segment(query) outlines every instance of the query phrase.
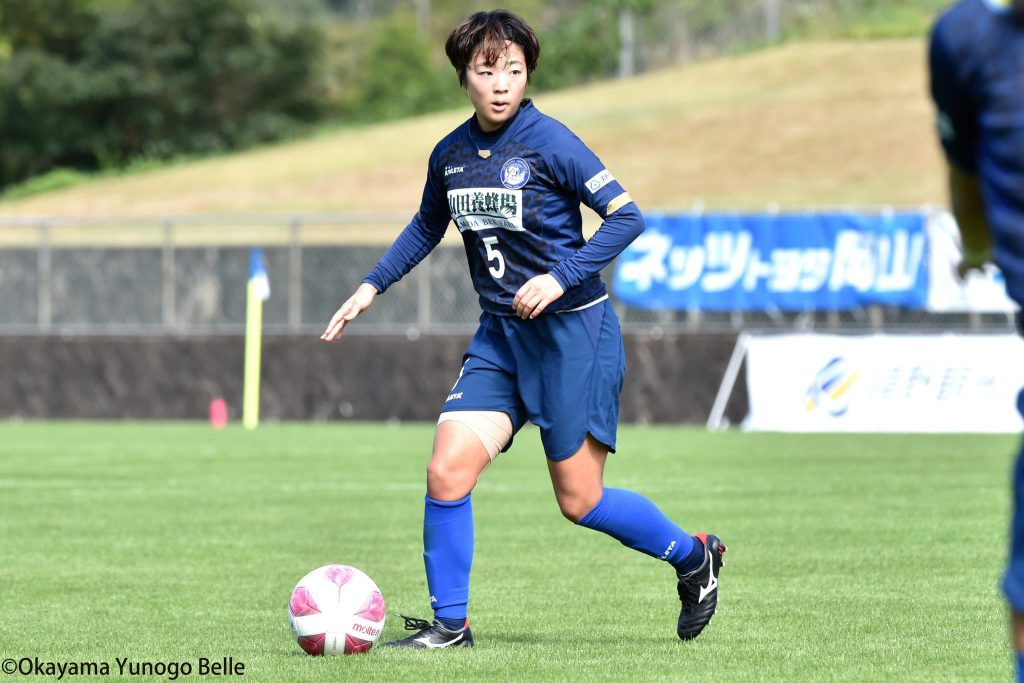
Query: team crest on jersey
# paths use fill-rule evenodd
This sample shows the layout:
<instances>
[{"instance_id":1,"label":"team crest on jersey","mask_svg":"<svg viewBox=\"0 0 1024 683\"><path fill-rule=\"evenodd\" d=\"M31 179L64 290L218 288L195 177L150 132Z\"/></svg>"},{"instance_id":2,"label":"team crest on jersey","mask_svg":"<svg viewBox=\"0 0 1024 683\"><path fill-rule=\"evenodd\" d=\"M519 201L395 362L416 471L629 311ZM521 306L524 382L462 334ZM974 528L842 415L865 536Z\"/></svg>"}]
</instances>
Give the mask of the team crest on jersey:
<instances>
[{"instance_id":1,"label":"team crest on jersey","mask_svg":"<svg viewBox=\"0 0 1024 683\"><path fill-rule=\"evenodd\" d=\"M528 181L531 174L529 165L524 159L517 157L513 157L505 162L501 168L500 177L502 183L507 189L516 190L522 188Z\"/></svg>"}]
</instances>

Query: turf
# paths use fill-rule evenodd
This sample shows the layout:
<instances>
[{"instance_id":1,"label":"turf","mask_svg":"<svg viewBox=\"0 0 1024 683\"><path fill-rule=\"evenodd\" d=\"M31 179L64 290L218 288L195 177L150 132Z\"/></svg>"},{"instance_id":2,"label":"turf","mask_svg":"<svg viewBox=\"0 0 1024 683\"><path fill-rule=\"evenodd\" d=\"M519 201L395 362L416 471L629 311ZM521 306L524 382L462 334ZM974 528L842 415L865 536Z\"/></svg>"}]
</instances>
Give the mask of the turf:
<instances>
[{"instance_id":1,"label":"turf","mask_svg":"<svg viewBox=\"0 0 1024 683\"><path fill-rule=\"evenodd\" d=\"M689 531L712 530L728 542L719 613L701 639L683 644L673 634L678 606L669 568L562 519L553 500L537 436L530 427L484 477L473 496L478 538L470 616L479 647L472 651L424 653L375 649L363 657L311 658L300 652L287 628L286 603L292 586L308 570L334 561L358 566L375 578L389 603L385 638L401 636L398 612L428 617L420 544L424 468L432 434L429 425L269 425L252 434L235 427L218 432L197 424L24 424L0 425L0 658L38 657L42 662L107 662L116 678L116 657L142 662L191 662L228 657L245 664L244 680L724 680L999 680L1010 675L1004 608L998 591L1008 506L1007 473L1017 441L1006 436L802 435L718 433L676 428L623 428L605 483L643 491Z\"/></svg>"}]
</instances>

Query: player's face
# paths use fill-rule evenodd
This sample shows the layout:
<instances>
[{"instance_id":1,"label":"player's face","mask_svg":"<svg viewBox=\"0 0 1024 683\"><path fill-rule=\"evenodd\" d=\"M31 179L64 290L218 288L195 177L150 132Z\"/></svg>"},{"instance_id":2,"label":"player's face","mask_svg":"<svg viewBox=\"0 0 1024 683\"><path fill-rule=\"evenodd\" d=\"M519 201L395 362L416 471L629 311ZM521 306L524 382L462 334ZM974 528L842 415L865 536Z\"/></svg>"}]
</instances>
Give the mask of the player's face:
<instances>
[{"instance_id":1,"label":"player's face","mask_svg":"<svg viewBox=\"0 0 1024 683\"><path fill-rule=\"evenodd\" d=\"M483 131L489 132L499 128L516 114L521 103L527 82L527 74L523 52L520 46L510 42L495 64L485 64L483 58L478 54L474 56L466 71L466 89L476 111L477 121Z\"/></svg>"}]
</instances>

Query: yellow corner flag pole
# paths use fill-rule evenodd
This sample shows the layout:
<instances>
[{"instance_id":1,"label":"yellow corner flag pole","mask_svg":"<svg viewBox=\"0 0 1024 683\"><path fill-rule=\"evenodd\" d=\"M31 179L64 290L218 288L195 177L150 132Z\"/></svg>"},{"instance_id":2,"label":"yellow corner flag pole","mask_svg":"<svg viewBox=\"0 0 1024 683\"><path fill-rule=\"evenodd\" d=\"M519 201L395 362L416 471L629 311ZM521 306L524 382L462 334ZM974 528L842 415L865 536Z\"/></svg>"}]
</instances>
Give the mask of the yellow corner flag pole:
<instances>
[{"instance_id":1,"label":"yellow corner flag pole","mask_svg":"<svg viewBox=\"0 0 1024 683\"><path fill-rule=\"evenodd\" d=\"M250 270L247 288L247 302L243 404L243 424L246 429L255 429L259 422L259 408L261 361L262 315L263 302L270 298L270 286L260 249L253 249L250 258Z\"/></svg>"}]
</instances>

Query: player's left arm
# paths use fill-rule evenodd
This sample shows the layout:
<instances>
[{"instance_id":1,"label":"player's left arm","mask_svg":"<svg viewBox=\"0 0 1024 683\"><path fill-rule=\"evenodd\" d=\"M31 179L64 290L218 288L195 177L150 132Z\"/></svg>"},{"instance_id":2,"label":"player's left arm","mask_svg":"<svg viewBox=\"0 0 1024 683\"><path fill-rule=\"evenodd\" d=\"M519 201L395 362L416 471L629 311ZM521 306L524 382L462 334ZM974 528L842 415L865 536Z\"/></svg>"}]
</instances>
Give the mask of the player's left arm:
<instances>
[{"instance_id":1,"label":"player's left arm","mask_svg":"<svg viewBox=\"0 0 1024 683\"><path fill-rule=\"evenodd\" d=\"M631 197L594 153L569 132L567 138L553 156L552 169L556 178L564 187L576 193L582 203L594 210L603 220L601 226L583 248L559 263L547 274L534 277L525 283L515 296L513 303L517 315L522 318L535 317L572 287L597 274L623 251L645 229L643 216Z\"/></svg>"},{"instance_id":2,"label":"player's left arm","mask_svg":"<svg viewBox=\"0 0 1024 683\"><path fill-rule=\"evenodd\" d=\"M970 271L981 269L992 257L992 240L985 213L985 204L977 177L962 170L951 162L948 171L949 187L952 210L960 232L961 238L962 259L957 266L957 275L963 279Z\"/></svg>"},{"instance_id":3,"label":"player's left arm","mask_svg":"<svg viewBox=\"0 0 1024 683\"><path fill-rule=\"evenodd\" d=\"M952 16L946 15L937 23L932 32L929 49L929 67L931 79L931 93L937 109L937 129L948 164L948 178L951 208L960 232L963 257L957 267L957 273L962 279L969 271L979 269L992 258L991 237L986 218L986 208L977 175L978 133L978 113L971 88L970 63L959 56L958 41L960 34Z\"/></svg>"}]
</instances>

